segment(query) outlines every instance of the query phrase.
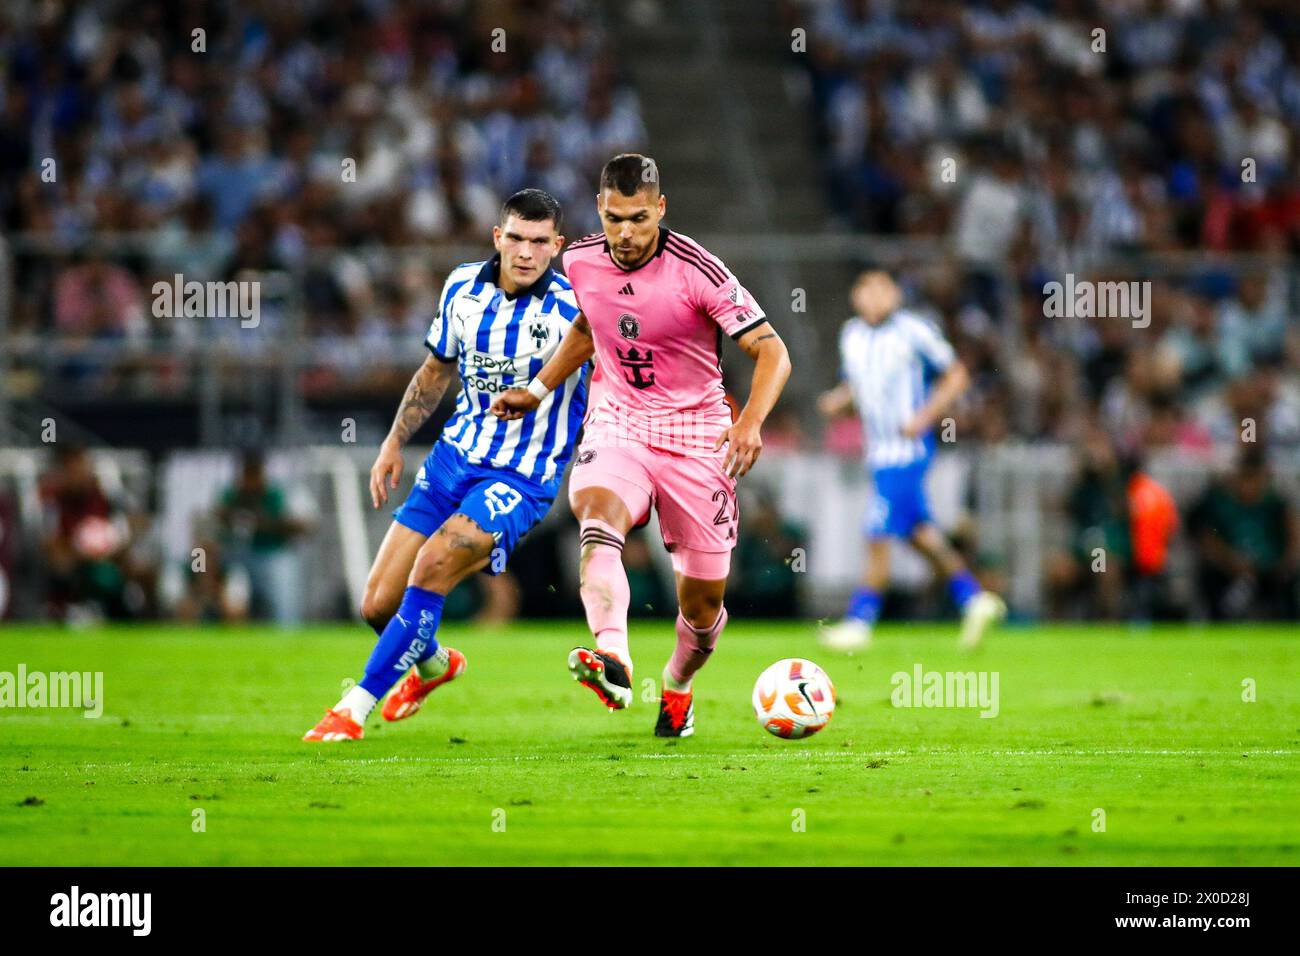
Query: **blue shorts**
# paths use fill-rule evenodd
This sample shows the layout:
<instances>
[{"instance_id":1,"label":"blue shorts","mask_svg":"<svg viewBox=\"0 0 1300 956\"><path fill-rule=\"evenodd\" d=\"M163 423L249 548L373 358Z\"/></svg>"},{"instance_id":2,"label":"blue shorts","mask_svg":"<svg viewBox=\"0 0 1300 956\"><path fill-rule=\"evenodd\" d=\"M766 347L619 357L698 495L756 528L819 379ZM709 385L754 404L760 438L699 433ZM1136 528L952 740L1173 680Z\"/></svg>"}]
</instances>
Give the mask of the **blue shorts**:
<instances>
[{"instance_id":1,"label":"blue shorts","mask_svg":"<svg viewBox=\"0 0 1300 956\"><path fill-rule=\"evenodd\" d=\"M925 495L924 482L929 463L928 457L907 465L877 469L871 472L875 487L875 494L863 529L869 537L895 536L904 538L909 537L918 524L933 522Z\"/></svg>"},{"instance_id":2,"label":"blue shorts","mask_svg":"<svg viewBox=\"0 0 1300 956\"><path fill-rule=\"evenodd\" d=\"M520 541L546 514L554 499L555 491L528 479L509 469L472 464L452 444L439 440L426 458L405 501L392 513L395 522L429 537L453 514L464 514L494 538L495 546L485 572L493 575L503 570L510 554Z\"/></svg>"}]
</instances>

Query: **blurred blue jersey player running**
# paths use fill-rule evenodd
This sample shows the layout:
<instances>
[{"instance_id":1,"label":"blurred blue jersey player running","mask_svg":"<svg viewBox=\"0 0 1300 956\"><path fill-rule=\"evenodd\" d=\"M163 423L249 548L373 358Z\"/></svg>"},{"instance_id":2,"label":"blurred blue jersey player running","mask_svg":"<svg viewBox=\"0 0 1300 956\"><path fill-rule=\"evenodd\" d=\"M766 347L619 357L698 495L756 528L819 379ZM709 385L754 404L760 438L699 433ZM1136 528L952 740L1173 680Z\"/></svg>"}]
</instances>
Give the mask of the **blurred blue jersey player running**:
<instances>
[{"instance_id":1,"label":"blurred blue jersey player running","mask_svg":"<svg viewBox=\"0 0 1300 956\"><path fill-rule=\"evenodd\" d=\"M948 582L951 596L963 615L960 644L968 649L979 643L989 626L1006 615L1005 603L998 596L983 590L931 517L923 487L934 449L933 427L967 388L970 377L951 346L928 320L901 307L902 294L887 272L865 271L853 286L852 299L856 314L844 324L839 340L842 383L820 397L819 408L829 417L857 408L865 430L867 465L876 493L865 523L868 557L864 583L853 594L843 621L822 631L822 642L835 649L851 651L867 647L889 578L890 538L898 538L911 543Z\"/></svg>"},{"instance_id":2,"label":"blurred blue jersey player running","mask_svg":"<svg viewBox=\"0 0 1300 956\"><path fill-rule=\"evenodd\" d=\"M370 573L360 613L380 637L359 680L303 739L310 741L360 740L366 719L395 683L402 681L384 703L383 718L396 721L416 713L430 692L465 671L465 657L457 650L440 646L436 636L445 597L456 584L480 570L495 575L520 540L549 510L563 476L586 408L585 365L546 396L534 412L509 422L488 413L494 398L509 387L529 383L554 351L580 312L569 282L549 266L562 245L560 205L544 191L528 188L507 199L493 234L497 254L487 261L459 265L447 278L426 343L430 354L412 380L370 474L373 506L382 507L402 476L402 447L433 413L450 383L458 377L461 385L456 408L416 476L412 491L397 510Z\"/></svg>"}]
</instances>

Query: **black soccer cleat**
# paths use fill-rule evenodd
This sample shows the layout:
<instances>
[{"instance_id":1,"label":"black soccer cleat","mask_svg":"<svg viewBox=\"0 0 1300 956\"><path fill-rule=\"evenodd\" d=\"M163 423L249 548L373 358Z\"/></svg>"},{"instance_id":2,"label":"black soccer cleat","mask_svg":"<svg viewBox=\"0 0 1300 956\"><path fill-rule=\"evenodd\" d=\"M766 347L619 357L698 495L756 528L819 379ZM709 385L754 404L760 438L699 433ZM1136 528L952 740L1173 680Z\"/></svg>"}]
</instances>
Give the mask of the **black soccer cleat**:
<instances>
[{"instance_id":1,"label":"black soccer cleat","mask_svg":"<svg viewBox=\"0 0 1300 956\"><path fill-rule=\"evenodd\" d=\"M660 703L659 714L655 729L655 735L659 737L686 737L693 735L694 727L693 692L675 692L665 688Z\"/></svg>"},{"instance_id":2,"label":"black soccer cleat","mask_svg":"<svg viewBox=\"0 0 1300 956\"><path fill-rule=\"evenodd\" d=\"M578 646L569 654L568 667L575 680L592 690L610 710L625 709L631 702L632 696L630 676L626 667L616 657Z\"/></svg>"}]
</instances>

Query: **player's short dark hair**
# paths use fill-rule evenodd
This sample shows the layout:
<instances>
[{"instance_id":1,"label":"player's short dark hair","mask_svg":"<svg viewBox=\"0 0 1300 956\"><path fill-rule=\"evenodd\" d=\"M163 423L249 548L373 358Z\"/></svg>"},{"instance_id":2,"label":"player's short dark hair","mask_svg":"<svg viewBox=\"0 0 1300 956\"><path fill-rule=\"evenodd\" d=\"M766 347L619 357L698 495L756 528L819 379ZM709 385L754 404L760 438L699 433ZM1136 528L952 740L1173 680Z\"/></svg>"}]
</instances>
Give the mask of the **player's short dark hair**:
<instances>
[{"instance_id":1,"label":"player's short dark hair","mask_svg":"<svg viewBox=\"0 0 1300 956\"><path fill-rule=\"evenodd\" d=\"M526 188L518 191L505 200L501 207L500 224L504 225L507 218L512 214L525 221L536 222L551 220L554 224L556 232L560 232L562 225L562 209L558 201L546 191L535 188Z\"/></svg>"},{"instance_id":2,"label":"player's short dark hair","mask_svg":"<svg viewBox=\"0 0 1300 956\"><path fill-rule=\"evenodd\" d=\"M655 160L640 153L624 153L616 156L609 160L602 169L599 186L601 192L607 189L614 189L625 196L634 196L641 190L650 189L654 195L662 191L659 170Z\"/></svg>"}]
</instances>

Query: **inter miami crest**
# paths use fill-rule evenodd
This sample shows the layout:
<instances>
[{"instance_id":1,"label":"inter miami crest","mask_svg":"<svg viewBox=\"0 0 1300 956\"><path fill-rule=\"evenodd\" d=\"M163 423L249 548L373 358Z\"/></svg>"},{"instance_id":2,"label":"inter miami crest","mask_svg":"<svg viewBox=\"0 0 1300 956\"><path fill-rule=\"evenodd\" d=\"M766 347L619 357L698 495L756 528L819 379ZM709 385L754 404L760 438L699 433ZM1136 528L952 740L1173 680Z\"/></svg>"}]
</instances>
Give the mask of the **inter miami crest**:
<instances>
[{"instance_id":1,"label":"inter miami crest","mask_svg":"<svg viewBox=\"0 0 1300 956\"><path fill-rule=\"evenodd\" d=\"M640 329L638 319L634 316L626 313L621 315L618 321L618 326L620 334L627 339L634 339L638 338Z\"/></svg>"},{"instance_id":2,"label":"inter miami crest","mask_svg":"<svg viewBox=\"0 0 1300 956\"><path fill-rule=\"evenodd\" d=\"M580 465L588 463L596 457L596 451L593 449L589 449L580 453L577 459L576 464Z\"/></svg>"},{"instance_id":3,"label":"inter miami crest","mask_svg":"<svg viewBox=\"0 0 1300 956\"><path fill-rule=\"evenodd\" d=\"M536 349L541 350L548 341L550 329L548 323L543 320L536 320L529 325L529 332L534 341Z\"/></svg>"}]
</instances>

